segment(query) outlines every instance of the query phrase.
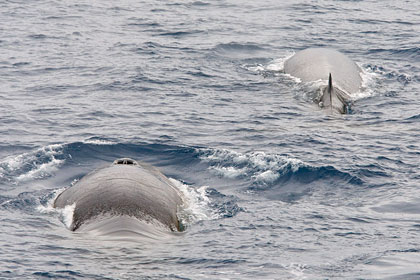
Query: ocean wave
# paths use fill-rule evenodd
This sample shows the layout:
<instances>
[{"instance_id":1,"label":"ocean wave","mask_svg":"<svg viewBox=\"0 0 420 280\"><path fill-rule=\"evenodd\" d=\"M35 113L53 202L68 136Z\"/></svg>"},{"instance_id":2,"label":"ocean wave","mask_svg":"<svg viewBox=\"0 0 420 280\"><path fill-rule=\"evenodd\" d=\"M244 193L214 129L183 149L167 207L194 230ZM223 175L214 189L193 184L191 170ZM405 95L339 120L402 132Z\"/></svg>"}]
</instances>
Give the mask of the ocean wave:
<instances>
[{"instance_id":1,"label":"ocean wave","mask_svg":"<svg viewBox=\"0 0 420 280\"><path fill-rule=\"evenodd\" d=\"M383 48L372 49L368 52L378 55L379 53L382 55L386 55L402 57L410 59L414 59L416 60L420 59L420 48L418 47L406 47L408 48L392 49L381 49Z\"/></svg>"},{"instance_id":2,"label":"ocean wave","mask_svg":"<svg viewBox=\"0 0 420 280\"><path fill-rule=\"evenodd\" d=\"M374 86L378 84L377 80L381 77L381 80L395 80L404 85L404 86L416 80L416 76L412 76L408 74L399 72L400 71L390 70L385 68L381 66L371 64L367 64L363 67L364 71L363 75L367 75L367 77L362 76L362 78L366 78L369 83L369 80L376 80ZM369 75L370 76L374 78L375 79L370 79Z\"/></svg>"},{"instance_id":3,"label":"ocean wave","mask_svg":"<svg viewBox=\"0 0 420 280\"><path fill-rule=\"evenodd\" d=\"M414 114L414 115L405 119L407 121L411 121L409 122L414 121L419 121L420 119L420 114Z\"/></svg>"},{"instance_id":4,"label":"ocean wave","mask_svg":"<svg viewBox=\"0 0 420 280\"><path fill-rule=\"evenodd\" d=\"M287 168L296 172L303 163L299 160L284 156L267 154L263 152L252 152L244 154L224 149L218 150L208 149L199 150L201 160L209 163L210 165L209 169L213 171L216 174L228 178L242 178L247 177L252 178L254 182L271 183L278 179L283 170Z\"/></svg>"},{"instance_id":5,"label":"ocean wave","mask_svg":"<svg viewBox=\"0 0 420 280\"><path fill-rule=\"evenodd\" d=\"M307 164L298 159L287 156L275 154L269 154L262 152L256 152L240 153L224 149L218 150L208 149L204 149L199 151L201 159L209 164L208 169L216 175L230 179L241 179L246 181L249 185L248 190L263 191L276 189L280 189L286 185L305 185L309 186L317 181L334 180L338 182L335 185L343 184L361 185L364 182L359 178L346 172L339 170L332 166L315 166Z\"/></svg>"},{"instance_id":6,"label":"ocean wave","mask_svg":"<svg viewBox=\"0 0 420 280\"><path fill-rule=\"evenodd\" d=\"M23 192L17 195L17 196L6 199L0 205L2 208L11 211L20 211L28 213L33 213L35 208L39 205L40 205L40 201L42 197L44 194L41 192Z\"/></svg>"},{"instance_id":7,"label":"ocean wave","mask_svg":"<svg viewBox=\"0 0 420 280\"><path fill-rule=\"evenodd\" d=\"M195 148L183 146L164 144L167 142L172 142L172 138L168 138L162 137L160 141L155 143L142 142L130 143L118 142L114 139L110 138L93 137L77 142L47 145L43 147L33 149L27 152L16 155L8 156L0 161L0 181L13 184L40 179L46 179L54 177L55 173L61 169L72 169L71 173L77 170L75 176L79 176L93 168L97 168L113 162L116 158L127 157L146 162L157 166L177 164L178 168L181 163L187 165L199 162L195 153ZM65 178L71 180L75 178L70 174L66 174Z\"/></svg>"},{"instance_id":8,"label":"ocean wave","mask_svg":"<svg viewBox=\"0 0 420 280\"><path fill-rule=\"evenodd\" d=\"M191 35L196 35L204 32L203 30L199 30L183 31L172 31L168 32L161 30L162 32L157 34L160 36L169 36L178 38L185 37Z\"/></svg>"},{"instance_id":9,"label":"ocean wave","mask_svg":"<svg viewBox=\"0 0 420 280\"><path fill-rule=\"evenodd\" d=\"M263 58L266 61L264 53L268 51L264 46L253 43L247 43L232 42L226 43L216 45L211 51L217 56L242 60L255 62L256 60L259 61Z\"/></svg>"},{"instance_id":10,"label":"ocean wave","mask_svg":"<svg viewBox=\"0 0 420 280\"><path fill-rule=\"evenodd\" d=\"M215 50L223 52L238 52L236 51L245 52L251 52L264 50L264 48L253 43L244 43L230 42L232 43L218 44L215 48Z\"/></svg>"},{"instance_id":11,"label":"ocean wave","mask_svg":"<svg viewBox=\"0 0 420 280\"><path fill-rule=\"evenodd\" d=\"M15 156L11 156L7 157L0 162L0 178L6 179L8 181L13 181L16 183L29 180L46 178L52 175L58 168L61 165L65 162L65 156L63 152L63 145L59 144L54 144L39 148L34 151L25 153Z\"/></svg>"}]
</instances>

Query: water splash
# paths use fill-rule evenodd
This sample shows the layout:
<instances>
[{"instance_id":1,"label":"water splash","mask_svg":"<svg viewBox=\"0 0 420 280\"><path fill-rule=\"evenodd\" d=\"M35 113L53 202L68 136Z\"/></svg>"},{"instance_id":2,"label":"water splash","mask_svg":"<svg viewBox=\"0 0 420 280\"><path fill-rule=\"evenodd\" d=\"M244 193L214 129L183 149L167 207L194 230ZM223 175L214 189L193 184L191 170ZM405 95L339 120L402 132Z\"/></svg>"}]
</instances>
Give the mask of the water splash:
<instances>
[{"instance_id":1,"label":"water splash","mask_svg":"<svg viewBox=\"0 0 420 280\"><path fill-rule=\"evenodd\" d=\"M284 63L291 57L296 53L292 51L288 51L283 57L273 59L267 64L245 64L241 67L249 71L264 75L274 74L274 75L278 74L282 74L284 67ZM295 78L294 77L287 74L284 74L290 76L291 78Z\"/></svg>"},{"instance_id":2,"label":"water splash","mask_svg":"<svg viewBox=\"0 0 420 280\"><path fill-rule=\"evenodd\" d=\"M71 204L73 205L68 205L63 208L56 208L54 207L54 203L56 199L65 189L66 188L61 188L56 190L55 190L51 193L48 196L46 203L41 203L37 208L37 209L40 213L49 214L58 214L58 215L65 226L69 229L70 229L73 222L73 216L76 204L76 203Z\"/></svg>"},{"instance_id":3,"label":"water splash","mask_svg":"<svg viewBox=\"0 0 420 280\"><path fill-rule=\"evenodd\" d=\"M209 197L207 192L208 186L203 186L198 188L194 188L183 183L175 179L171 178L169 179L174 186L180 190L183 196L183 204L181 208L178 212L178 216L181 221L183 225L187 227L199 221L204 220L210 220L219 218L219 214L211 207L211 201Z\"/></svg>"},{"instance_id":4,"label":"water splash","mask_svg":"<svg viewBox=\"0 0 420 280\"><path fill-rule=\"evenodd\" d=\"M379 76L377 73L376 73L370 68L359 65L362 70L360 74L361 80L362 78L362 83L360 91L356 92L351 96L356 100L361 99L369 97L374 96L376 91L377 85L377 80Z\"/></svg>"}]
</instances>

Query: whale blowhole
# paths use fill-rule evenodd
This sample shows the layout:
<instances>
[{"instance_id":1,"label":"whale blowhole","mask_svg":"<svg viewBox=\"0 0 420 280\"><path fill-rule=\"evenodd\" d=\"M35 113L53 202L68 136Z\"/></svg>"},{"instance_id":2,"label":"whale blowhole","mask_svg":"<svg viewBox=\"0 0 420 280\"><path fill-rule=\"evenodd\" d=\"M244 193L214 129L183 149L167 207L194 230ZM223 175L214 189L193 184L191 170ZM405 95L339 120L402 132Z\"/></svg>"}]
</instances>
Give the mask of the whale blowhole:
<instances>
[{"instance_id":1,"label":"whale blowhole","mask_svg":"<svg viewBox=\"0 0 420 280\"><path fill-rule=\"evenodd\" d=\"M120 158L122 159L118 159L113 162L114 165L138 165L138 163L134 160L130 158Z\"/></svg>"}]
</instances>

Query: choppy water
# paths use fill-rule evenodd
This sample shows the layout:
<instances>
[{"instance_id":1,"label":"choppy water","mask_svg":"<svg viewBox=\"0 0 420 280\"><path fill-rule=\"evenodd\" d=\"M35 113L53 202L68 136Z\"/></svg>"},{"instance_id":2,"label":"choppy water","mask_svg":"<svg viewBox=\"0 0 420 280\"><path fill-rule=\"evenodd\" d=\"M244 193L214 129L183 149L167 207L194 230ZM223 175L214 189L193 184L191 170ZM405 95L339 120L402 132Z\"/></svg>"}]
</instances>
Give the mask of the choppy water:
<instances>
[{"instance_id":1,"label":"choppy water","mask_svg":"<svg viewBox=\"0 0 420 280\"><path fill-rule=\"evenodd\" d=\"M420 144L420 62L420 5L418 1L218 1L6 1L0 4L0 278L35 279L381 279L420 279ZM67 214L50 208L54 196L92 170L125 156L144 161L160 168L187 196L190 204L183 214L187 229L184 233L158 242L109 241L71 232L66 228ZM363 69L364 90L355 95L351 115L331 115L314 105L312 88L281 73L284 60L299 50L316 46L336 48L354 59Z\"/></svg>"}]
</instances>

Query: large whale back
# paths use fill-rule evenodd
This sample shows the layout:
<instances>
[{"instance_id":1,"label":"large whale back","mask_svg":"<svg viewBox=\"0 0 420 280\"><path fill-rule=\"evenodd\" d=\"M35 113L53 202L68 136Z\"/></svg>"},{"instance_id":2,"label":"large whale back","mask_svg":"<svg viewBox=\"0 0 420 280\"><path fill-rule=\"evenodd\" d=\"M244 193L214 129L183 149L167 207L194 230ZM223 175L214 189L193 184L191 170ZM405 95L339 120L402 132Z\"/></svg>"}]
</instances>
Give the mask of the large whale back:
<instances>
[{"instance_id":1,"label":"large whale back","mask_svg":"<svg viewBox=\"0 0 420 280\"><path fill-rule=\"evenodd\" d=\"M323 94L320 98L324 105L337 104L335 107L341 112L345 112L345 101L350 95L359 91L362 84L362 80L360 74L361 70L359 66L349 58L343 54L335 50L326 48L310 48L305 50L298 52L285 62L284 67L284 72L300 79L304 82L310 82L320 80L329 81L329 85L326 84Z\"/></svg>"},{"instance_id":2,"label":"large whale back","mask_svg":"<svg viewBox=\"0 0 420 280\"><path fill-rule=\"evenodd\" d=\"M84 177L74 185L67 189L56 198L54 207L63 208L68 205L75 205L71 229L76 230L85 223L97 217L106 215L114 217L123 216L136 218L140 221L152 222L156 221L174 231L181 229L176 214L179 206L182 204L182 200L177 190L166 177L155 168L151 166L128 159L116 160L111 166L92 172Z\"/></svg>"},{"instance_id":3,"label":"large whale back","mask_svg":"<svg viewBox=\"0 0 420 280\"><path fill-rule=\"evenodd\" d=\"M300 78L303 82L307 82L319 80L327 80L331 72L334 83L334 86L337 86L348 93L354 93L359 91L362 82L360 74L360 67L348 57L341 53L335 50L326 48L310 48L297 53L285 62L284 69L285 72L293 76Z\"/></svg>"}]
</instances>

